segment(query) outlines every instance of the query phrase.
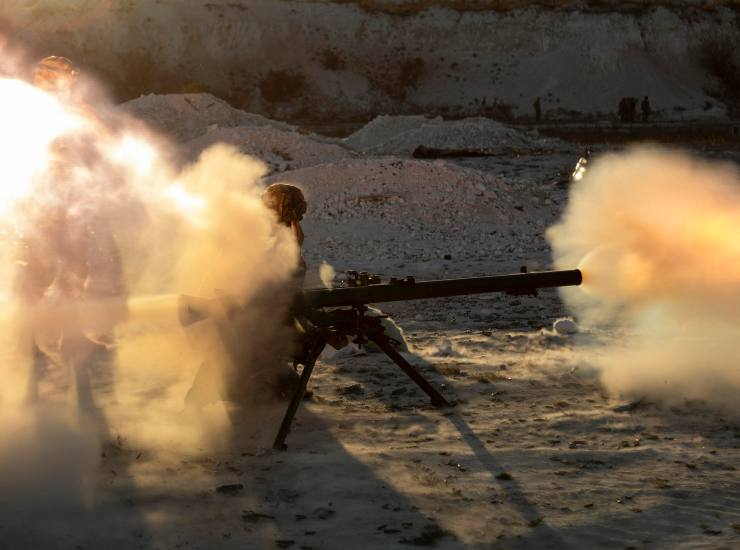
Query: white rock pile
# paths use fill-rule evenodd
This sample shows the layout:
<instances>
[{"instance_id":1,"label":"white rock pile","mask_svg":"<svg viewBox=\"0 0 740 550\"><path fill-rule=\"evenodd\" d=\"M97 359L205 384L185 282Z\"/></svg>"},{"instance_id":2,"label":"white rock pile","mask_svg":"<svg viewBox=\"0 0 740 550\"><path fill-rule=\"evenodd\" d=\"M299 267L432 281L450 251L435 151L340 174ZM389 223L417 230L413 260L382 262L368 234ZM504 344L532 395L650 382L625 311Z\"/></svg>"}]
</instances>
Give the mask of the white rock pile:
<instances>
[{"instance_id":1,"label":"white rock pile","mask_svg":"<svg viewBox=\"0 0 740 550\"><path fill-rule=\"evenodd\" d=\"M353 153L342 146L291 130L285 130L270 126L240 126L238 127L212 127L204 134L183 144L182 150L187 159L192 160L208 147L217 143L226 143L236 146L242 153L259 158L269 166L271 172L279 172L311 166L327 162L333 162L352 157Z\"/></svg>"},{"instance_id":2,"label":"white rock pile","mask_svg":"<svg viewBox=\"0 0 740 550\"><path fill-rule=\"evenodd\" d=\"M210 127L266 126L289 130L294 129L291 125L275 121L231 107L228 103L206 92L196 94L171 94L163 95L149 94L121 104L120 108L132 116L144 121L156 130L179 142L187 141L206 133Z\"/></svg>"},{"instance_id":3,"label":"white rock pile","mask_svg":"<svg viewBox=\"0 0 740 550\"><path fill-rule=\"evenodd\" d=\"M452 263L467 258L517 259L544 250L542 216L555 209L551 204L540 204L520 182L504 183L498 176L446 160L427 160L407 158L419 144L442 149L467 148L533 148L551 142L487 119L447 121L422 117L380 117L342 142L301 132L295 127L241 111L208 94L147 95L122 105L125 110L177 141L183 160L192 160L210 145L225 142L267 163L271 170L264 184L280 181L295 183L304 189L309 205L304 224L307 232L306 255L310 261L346 257L349 250L361 251L362 259L378 264L386 260L420 262L440 260Z\"/></svg>"},{"instance_id":4,"label":"white rock pile","mask_svg":"<svg viewBox=\"0 0 740 550\"><path fill-rule=\"evenodd\" d=\"M417 228L425 226L442 226L446 229L467 227L479 223L509 224L516 215L509 186L490 175L442 161L428 161L385 157L376 159L349 159L288 172L272 177L268 181L288 181L302 186L309 202L308 219L341 222L360 219L372 219L397 228Z\"/></svg>"},{"instance_id":5,"label":"white rock pile","mask_svg":"<svg viewBox=\"0 0 740 550\"><path fill-rule=\"evenodd\" d=\"M345 139L344 143L350 148L368 154L409 156L419 147L448 151L462 150L483 152L487 154L506 154L519 151L524 152L559 149L567 147L561 140L543 137L534 130L525 132L487 118L469 118L458 120L444 120L440 117L430 118L423 116L379 116L362 128Z\"/></svg>"}]
</instances>

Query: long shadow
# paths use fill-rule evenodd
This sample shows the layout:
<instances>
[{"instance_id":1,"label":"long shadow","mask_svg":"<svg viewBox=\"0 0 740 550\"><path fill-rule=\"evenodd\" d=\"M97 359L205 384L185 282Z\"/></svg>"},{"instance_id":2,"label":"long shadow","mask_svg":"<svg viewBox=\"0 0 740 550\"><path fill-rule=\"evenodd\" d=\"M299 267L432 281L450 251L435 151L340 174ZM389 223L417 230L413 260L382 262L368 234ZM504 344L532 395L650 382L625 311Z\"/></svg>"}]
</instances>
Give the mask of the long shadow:
<instances>
[{"instance_id":1,"label":"long shadow","mask_svg":"<svg viewBox=\"0 0 740 550\"><path fill-rule=\"evenodd\" d=\"M276 530L272 537L280 536L284 538L262 542L271 544L281 541L288 544L334 548L352 547L360 534L367 548L383 548L394 543L428 546L459 547L463 543L444 534L434 520L425 516L408 497L394 490L367 465L360 462L347 451L340 441L332 437L327 423L303 404L288 440L289 450L284 453L268 452L265 456L250 458L253 465L261 464L271 473L256 480L243 490L252 496L252 506L246 515L248 521L258 525L263 522ZM497 478L504 470L456 410L448 417L478 459L501 487L507 498L525 521L536 527L536 548L567 548L563 538L544 521L535 505L528 500L516 480ZM249 442L259 445L259 431L267 425L278 426L284 407L277 406L271 418L265 412L261 416L261 427L247 421L236 428L233 435L231 455L243 454ZM337 481L330 485L322 484L326 476L313 473L318 469L330 469ZM397 373L397 380L406 381L390 360L383 377ZM269 447L274 431L269 430L262 434L261 445ZM398 524L413 525L413 530L398 532ZM413 393L421 402L426 400L421 391ZM380 493L382 503L367 497ZM330 506L337 501L341 501L342 511ZM433 420L428 418L432 432L436 431ZM315 520L323 515L327 516L324 523ZM399 416L393 423L403 423L403 416ZM484 544L483 540L473 544Z\"/></svg>"},{"instance_id":2,"label":"long shadow","mask_svg":"<svg viewBox=\"0 0 740 550\"><path fill-rule=\"evenodd\" d=\"M413 501L392 487L389 480L383 479L368 465L355 458L339 440L332 436L329 424L311 410L308 403L302 404L290 435L286 451L255 452L254 444L271 445L286 405L282 403L274 406L269 416L264 414L256 426L253 417L234 427L230 456L241 457L245 472L237 477L244 486L244 500L249 502L247 509L235 509L233 513L242 513L242 532L233 542L258 544L267 547L353 548L362 540L362 548L382 548L412 546L434 546L442 548L463 548L463 543L444 531L434 518L424 514ZM250 480L248 471L257 472Z\"/></svg>"},{"instance_id":3,"label":"long shadow","mask_svg":"<svg viewBox=\"0 0 740 550\"><path fill-rule=\"evenodd\" d=\"M461 414L460 404L443 416L451 422L478 460L490 474L494 482L498 484L506 496L509 502L529 525L537 528L532 540L536 541L538 548L566 548L567 544L557 531L548 525L535 505L526 497L520 485L501 465L489 451ZM436 372L436 369L421 357L416 357L414 362L424 364Z\"/></svg>"},{"instance_id":4,"label":"long shadow","mask_svg":"<svg viewBox=\"0 0 740 550\"><path fill-rule=\"evenodd\" d=\"M511 504L528 524L537 528L531 534L529 539L533 548L569 548L564 538L556 530L549 526L533 503L526 497L520 485L501 465L489 451L458 411L454 411L446 417L455 427L481 464L489 471L493 480L497 482Z\"/></svg>"},{"instance_id":5,"label":"long shadow","mask_svg":"<svg viewBox=\"0 0 740 550\"><path fill-rule=\"evenodd\" d=\"M97 352L69 371L74 380L77 403L52 407L42 397L29 407L28 414L36 416L37 421L27 449L21 451L30 463L23 473L30 476L22 494L14 493L10 501L4 494L0 527L0 548L37 548L41 549L110 547L114 545L129 545L134 540L139 544L149 539L147 526L142 515L128 504L137 496L136 484L129 472L132 456L113 441L102 402L110 397L115 354L111 352ZM70 430L62 419L72 412L79 429ZM109 480L111 471L115 471L115 481Z\"/></svg>"},{"instance_id":6,"label":"long shadow","mask_svg":"<svg viewBox=\"0 0 740 550\"><path fill-rule=\"evenodd\" d=\"M680 547L737 548L740 535L734 527L740 515L737 511L740 503L740 484L736 483L730 487L722 487L722 492L713 487L702 491L682 491L681 497L673 497L667 502L641 508L639 512L626 509L619 514L601 513L598 519L569 525L558 530L559 536L566 543L568 548L623 548L628 547L671 548ZM541 543L538 534L530 532L517 541L517 546L525 548L539 548Z\"/></svg>"}]
</instances>

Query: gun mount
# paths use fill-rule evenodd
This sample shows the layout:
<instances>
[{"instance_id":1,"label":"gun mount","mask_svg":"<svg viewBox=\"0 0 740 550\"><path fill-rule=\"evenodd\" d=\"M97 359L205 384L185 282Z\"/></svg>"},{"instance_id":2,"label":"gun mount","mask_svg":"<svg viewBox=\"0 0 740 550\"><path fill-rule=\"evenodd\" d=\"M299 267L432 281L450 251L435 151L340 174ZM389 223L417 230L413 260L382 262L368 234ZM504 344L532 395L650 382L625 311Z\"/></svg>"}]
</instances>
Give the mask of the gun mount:
<instances>
[{"instance_id":1,"label":"gun mount","mask_svg":"<svg viewBox=\"0 0 740 550\"><path fill-rule=\"evenodd\" d=\"M385 333L384 316L369 310L369 304L493 293L506 293L516 295L536 295L539 289L581 285L583 276L579 270L571 270L527 273L524 269L522 273L506 275L416 282L414 278L392 279L387 283L380 283L378 278L364 273L349 272L349 285L341 288L306 290L297 296L292 311L293 321L303 347L294 359L295 366L303 365L299 383L292 397L274 442L274 449L283 449L294 417L303 398L317 359L327 343L350 337L357 344L372 342L400 368L430 397L432 405L442 407L451 405L439 391L394 348L394 341ZM223 316L223 311L236 306L224 298L214 300L183 296L180 305L180 321L185 326L206 318Z\"/></svg>"}]
</instances>

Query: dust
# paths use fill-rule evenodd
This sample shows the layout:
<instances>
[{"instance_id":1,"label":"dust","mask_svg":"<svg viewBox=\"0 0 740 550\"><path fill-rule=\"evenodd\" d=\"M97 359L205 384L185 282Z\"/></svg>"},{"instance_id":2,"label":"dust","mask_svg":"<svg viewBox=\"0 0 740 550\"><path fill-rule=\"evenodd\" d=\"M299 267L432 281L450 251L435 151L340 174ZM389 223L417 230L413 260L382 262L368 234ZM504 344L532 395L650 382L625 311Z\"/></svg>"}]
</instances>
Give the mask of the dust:
<instances>
[{"instance_id":1,"label":"dust","mask_svg":"<svg viewBox=\"0 0 740 550\"><path fill-rule=\"evenodd\" d=\"M325 261L322 261L319 268L319 275L322 283L325 288L332 288L336 275L336 271L332 265Z\"/></svg>"},{"instance_id":2,"label":"dust","mask_svg":"<svg viewBox=\"0 0 740 550\"><path fill-rule=\"evenodd\" d=\"M567 290L563 295L582 321L592 324L607 323L627 330L626 338L599 351L593 361L600 369L604 384L613 394L635 397L650 397L674 403L690 399L702 399L716 406L731 408L740 390L737 344L740 333L740 193L740 176L735 165L703 160L679 151L644 146L598 157L581 182L574 184L566 210L560 222L547 232L558 268L580 267L584 272L584 288Z\"/></svg>"},{"instance_id":3,"label":"dust","mask_svg":"<svg viewBox=\"0 0 740 550\"><path fill-rule=\"evenodd\" d=\"M248 408L250 398L276 377L287 348L285 318L300 251L289 229L279 226L260 199L266 165L227 146L211 146L192 165L175 165L168 144L137 122L119 114L105 99L90 94L96 87L84 85L84 94L66 96L48 93L21 79L6 75L0 79L0 145L2 152L2 211L0 215L0 326L2 357L0 364L0 464L4 506L20 506L26 496L34 509L58 502L87 506L85 494L100 457L100 449L125 441L130 447L170 453L201 453L229 443L231 419L226 401L239 401ZM181 325L182 294L219 304L215 315L186 328ZM208 394L186 410L186 399L203 377L209 380ZM260 373L244 371L257 363ZM232 327L226 317L238 319Z\"/></svg>"}]
</instances>

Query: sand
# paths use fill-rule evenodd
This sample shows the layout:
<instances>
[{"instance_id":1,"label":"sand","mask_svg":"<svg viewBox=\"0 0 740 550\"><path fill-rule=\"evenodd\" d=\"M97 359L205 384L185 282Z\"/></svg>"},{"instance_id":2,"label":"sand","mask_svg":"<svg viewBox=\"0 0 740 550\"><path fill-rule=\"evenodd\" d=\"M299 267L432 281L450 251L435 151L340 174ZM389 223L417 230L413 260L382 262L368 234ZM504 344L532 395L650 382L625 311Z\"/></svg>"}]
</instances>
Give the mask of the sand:
<instances>
[{"instance_id":1,"label":"sand","mask_svg":"<svg viewBox=\"0 0 740 550\"><path fill-rule=\"evenodd\" d=\"M284 453L269 450L284 403L234 414L232 439L224 451L172 453L170 449L142 450L122 432L105 448L85 494L68 512L47 514L44 521L13 512L0 521L0 548L271 548L318 549L431 547L440 548L736 548L740 543L740 483L740 424L696 401L671 408L606 395L588 361L589 350L600 341L620 338L608 329L553 330L553 323L568 315L555 291L543 291L539 297L495 295L392 304L384 308L404 330L412 351L407 355L457 406L439 410L382 354L337 354L318 363L312 382L313 398L302 405ZM151 122L180 137L193 150L219 136L239 142L247 150L261 150L266 134L255 134L254 119L281 150L304 151L285 172L269 177L300 183L309 198L305 250L313 273L326 258L340 271L351 267L424 279L514 272L522 263L546 269L551 262L543 231L561 213L568 191L553 183L562 167L576 162L578 147L571 151L448 161L350 155L342 148L227 110L212 118L173 99L181 107L154 109ZM207 133L210 123L230 128ZM738 161L738 151L718 153Z\"/></svg>"}]
</instances>

